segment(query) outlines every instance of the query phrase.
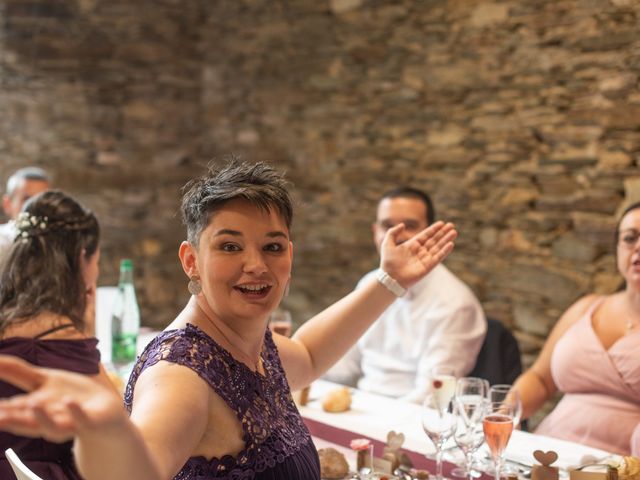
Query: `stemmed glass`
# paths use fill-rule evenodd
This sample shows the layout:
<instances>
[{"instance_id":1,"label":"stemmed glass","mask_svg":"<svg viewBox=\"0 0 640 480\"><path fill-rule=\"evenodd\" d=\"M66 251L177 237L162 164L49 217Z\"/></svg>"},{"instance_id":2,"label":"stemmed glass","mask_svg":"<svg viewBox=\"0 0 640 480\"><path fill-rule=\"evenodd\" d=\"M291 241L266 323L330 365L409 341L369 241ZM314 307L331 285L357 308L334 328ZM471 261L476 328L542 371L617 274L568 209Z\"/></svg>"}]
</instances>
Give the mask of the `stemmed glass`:
<instances>
[{"instance_id":1,"label":"stemmed glass","mask_svg":"<svg viewBox=\"0 0 640 480\"><path fill-rule=\"evenodd\" d=\"M511 406L513 410L514 416L513 420L514 424L514 428L517 428L520 422L522 413L522 404L519 393L511 384L497 384L490 387L488 394L489 403L504 403Z\"/></svg>"},{"instance_id":2,"label":"stemmed glass","mask_svg":"<svg viewBox=\"0 0 640 480\"><path fill-rule=\"evenodd\" d=\"M446 395L450 398L455 395L456 381L455 372L453 368L444 366L440 366L436 367L433 367L430 372L430 379L431 381L430 392L433 393L437 391L442 395Z\"/></svg>"},{"instance_id":3,"label":"stemmed glass","mask_svg":"<svg viewBox=\"0 0 640 480\"><path fill-rule=\"evenodd\" d=\"M454 434L457 424L457 418L453 410L453 389L445 389L442 383L440 388L434 388L433 392L425 398L422 416L422 423L424 431L433 443L436 449L436 480L443 480L442 461L442 451L444 443Z\"/></svg>"},{"instance_id":4,"label":"stemmed glass","mask_svg":"<svg viewBox=\"0 0 640 480\"><path fill-rule=\"evenodd\" d=\"M473 454L480 446L484 440L482 428L482 422L489 386L486 380L474 377L464 377L458 379L456 385L456 393L454 401L454 411L458 417L458 424L453 438L465 457L465 468L456 468L451 472L452 476L461 477L467 477L471 480L475 476L480 476L480 472L476 472L472 470Z\"/></svg>"},{"instance_id":5,"label":"stemmed glass","mask_svg":"<svg viewBox=\"0 0 640 480\"><path fill-rule=\"evenodd\" d=\"M522 404L519 393L511 384L495 384L489 389L488 396L489 402L496 403L500 403L508 405L513 409L513 417L514 429L517 428L520 422L522 414ZM517 468L511 465L506 465L502 467L505 474L517 474L518 472Z\"/></svg>"},{"instance_id":6,"label":"stemmed glass","mask_svg":"<svg viewBox=\"0 0 640 480\"><path fill-rule=\"evenodd\" d=\"M290 337L292 332L292 319L291 314L288 310L284 310L279 308L272 312L269 318L269 328L274 332L287 337Z\"/></svg>"},{"instance_id":7,"label":"stemmed glass","mask_svg":"<svg viewBox=\"0 0 640 480\"><path fill-rule=\"evenodd\" d=\"M495 480L500 480L503 462L503 455L514 427L514 412L512 406L505 403L500 402L498 403L488 403L485 412L483 419L483 429L486 442L490 450L494 464Z\"/></svg>"}]
</instances>

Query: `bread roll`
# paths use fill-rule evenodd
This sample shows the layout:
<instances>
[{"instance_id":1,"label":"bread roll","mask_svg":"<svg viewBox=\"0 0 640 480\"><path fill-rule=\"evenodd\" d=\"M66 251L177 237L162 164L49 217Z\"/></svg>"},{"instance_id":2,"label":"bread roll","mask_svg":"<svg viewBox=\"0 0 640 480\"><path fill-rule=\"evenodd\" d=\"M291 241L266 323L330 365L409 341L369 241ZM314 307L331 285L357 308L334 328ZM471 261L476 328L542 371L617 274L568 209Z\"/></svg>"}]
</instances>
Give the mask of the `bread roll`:
<instances>
[{"instance_id":1,"label":"bread roll","mask_svg":"<svg viewBox=\"0 0 640 480\"><path fill-rule=\"evenodd\" d=\"M321 478L326 479L342 479L348 475L349 471L349 467L345 457L339 452L333 448L318 449L319 460L320 458Z\"/></svg>"},{"instance_id":2,"label":"bread roll","mask_svg":"<svg viewBox=\"0 0 640 480\"><path fill-rule=\"evenodd\" d=\"M322 406L325 411L335 413L349 410L351 405L351 395L348 387L343 387L341 388L332 390L325 395L322 402Z\"/></svg>"}]
</instances>

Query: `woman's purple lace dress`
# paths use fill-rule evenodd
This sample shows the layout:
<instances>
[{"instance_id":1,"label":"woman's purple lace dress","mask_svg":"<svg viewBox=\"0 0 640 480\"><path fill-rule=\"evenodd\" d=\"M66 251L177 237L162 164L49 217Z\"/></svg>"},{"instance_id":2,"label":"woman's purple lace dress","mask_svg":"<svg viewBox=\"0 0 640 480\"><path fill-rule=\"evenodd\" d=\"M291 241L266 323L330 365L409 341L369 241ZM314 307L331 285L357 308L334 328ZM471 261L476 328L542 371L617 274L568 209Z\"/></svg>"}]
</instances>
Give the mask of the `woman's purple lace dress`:
<instances>
[{"instance_id":1,"label":"woman's purple lace dress","mask_svg":"<svg viewBox=\"0 0 640 480\"><path fill-rule=\"evenodd\" d=\"M191 457L176 476L174 480L195 480L218 479L243 480L320 480L320 470L318 456L307 429L292 399L289 387L270 330L265 335L262 358L265 375L253 372L242 363L237 361L223 348L196 326L188 324L186 328L164 332L151 342L140 357L131 375L125 394L125 405L130 412L135 384L142 371L162 360L185 366L196 372L229 406L237 415L244 433L245 448L236 457L226 456L209 460L203 457Z\"/></svg>"}]
</instances>

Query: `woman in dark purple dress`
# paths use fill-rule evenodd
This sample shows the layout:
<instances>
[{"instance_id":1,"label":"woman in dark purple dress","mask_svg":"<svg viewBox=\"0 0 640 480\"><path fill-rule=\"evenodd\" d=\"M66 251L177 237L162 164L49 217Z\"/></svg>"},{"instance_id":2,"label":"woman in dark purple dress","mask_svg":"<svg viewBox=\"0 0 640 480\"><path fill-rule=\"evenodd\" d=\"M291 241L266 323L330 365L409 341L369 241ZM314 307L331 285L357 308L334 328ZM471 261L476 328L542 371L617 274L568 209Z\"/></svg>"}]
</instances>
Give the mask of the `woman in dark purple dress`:
<instances>
[{"instance_id":1,"label":"woman in dark purple dress","mask_svg":"<svg viewBox=\"0 0 640 480\"><path fill-rule=\"evenodd\" d=\"M126 389L125 403L131 417L124 415L104 388L80 376L58 371L43 371L0 357L0 378L29 386L31 403L0 405L0 428L18 430L30 422L60 439L75 437L75 459L86 480L133 478L140 480L196 479L273 480L320 480L318 456L289 392L306 386L336 362L403 289L418 281L451 251L456 233L452 225L439 222L404 243L395 244L403 226L391 228L382 247L381 267L387 274L354 292L304 324L291 339L267 331L268 317L282 299L290 280L293 250L289 235L293 207L282 174L262 163L252 165L234 161L187 185L181 208L188 238L180 245L179 258L189 281L190 300L174 321L150 344L138 360ZM22 407L22 418L15 410ZM42 406L37 413L33 404Z\"/></svg>"},{"instance_id":2,"label":"woman in dark purple dress","mask_svg":"<svg viewBox=\"0 0 640 480\"><path fill-rule=\"evenodd\" d=\"M32 198L24 207L16 222L18 234L8 254L7 261L0 277L0 354L13 355L37 366L62 369L96 377L100 372L99 355L96 338L87 338L84 315L87 303L92 303L98 272L97 264L99 256L99 226L94 215L61 191L49 191ZM0 432L0 452L12 448L26 465L41 477L50 480L80 480L72 455L72 442L54 443L44 439ZM0 398L10 398L24 391L0 380ZM0 479L14 478L11 468L4 456L0 454Z\"/></svg>"}]
</instances>

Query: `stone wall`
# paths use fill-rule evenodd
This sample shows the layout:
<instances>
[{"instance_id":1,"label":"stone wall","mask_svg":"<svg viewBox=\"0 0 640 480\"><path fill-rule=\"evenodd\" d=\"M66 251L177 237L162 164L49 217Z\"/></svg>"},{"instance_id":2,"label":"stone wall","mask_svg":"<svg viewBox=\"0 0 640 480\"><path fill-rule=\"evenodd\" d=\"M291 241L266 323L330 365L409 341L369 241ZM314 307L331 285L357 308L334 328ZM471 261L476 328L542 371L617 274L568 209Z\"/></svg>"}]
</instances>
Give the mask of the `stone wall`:
<instances>
[{"instance_id":1,"label":"stone wall","mask_svg":"<svg viewBox=\"0 0 640 480\"><path fill-rule=\"evenodd\" d=\"M0 0L0 177L25 164L40 164L55 174L57 185L74 193L98 213L104 228L103 284L116 283L118 258L132 256L145 323L159 327L169 322L186 299L186 282L175 255L183 235L177 214L180 186L209 160L233 151L249 159L265 159L285 168L294 184L298 209L294 222L295 270L291 293L285 302L299 323L349 291L363 273L377 265L370 230L378 194L401 183L427 189L434 197L438 217L456 222L461 238L446 265L470 284L491 315L515 329L528 365L562 311L584 292L612 292L621 281L615 271L612 241L615 211L627 200L640 197L640 93L637 80L640 69L639 4L632 0L516 0L496 2L472 0L289 0L180 1Z\"/></svg>"},{"instance_id":2,"label":"stone wall","mask_svg":"<svg viewBox=\"0 0 640 480\"><path fill-rule=\"evenodd\" d=\"M369 228L380 192L407 182L432 192L439 217L454 221L461 232L457 247L446 264L473 286L489 313L515 329L528 365L562 311L582 294L593 291L608 292L617 287L612 244L615 211L628 197L638 197L640 122L638 3L627 1L396 1L336 0L325 2L219 2L211 9L203 34L203 45L216 45L203 52L203 116L212 149L243 151L250 157L277 158L289 168L301 202L295 230L296 258L294 285L287 303L300 321L349 290L362 273L376 265Z\"/></svg>"}]
</instances>

